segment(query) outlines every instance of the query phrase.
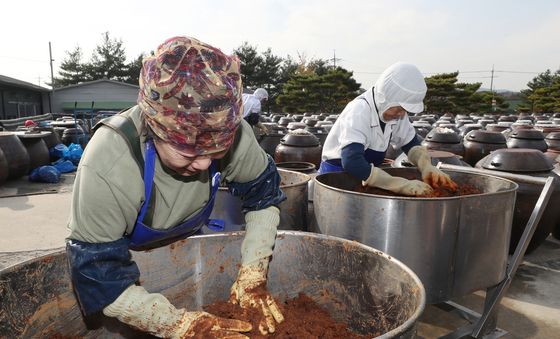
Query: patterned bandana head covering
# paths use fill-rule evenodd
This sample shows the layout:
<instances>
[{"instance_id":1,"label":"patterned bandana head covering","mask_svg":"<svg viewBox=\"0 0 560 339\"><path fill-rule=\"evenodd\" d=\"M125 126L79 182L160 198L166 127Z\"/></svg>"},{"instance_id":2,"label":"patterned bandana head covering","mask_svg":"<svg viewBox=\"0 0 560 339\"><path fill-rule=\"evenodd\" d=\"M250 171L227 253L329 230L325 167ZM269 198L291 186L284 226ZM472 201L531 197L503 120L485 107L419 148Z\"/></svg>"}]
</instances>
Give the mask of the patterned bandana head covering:
<instances>
[{"instance_id":1,"label":"patterned bandana head covering","mask_svg":"<svg viewBox=\"0 0 560 339\"><path fill-rule=\"evenodd\" d=\"M242 89L239 59L234 56L228 56L216 48L190 37L175 37L167 40L159 46L154 56L148 56L143 61L143 66L140 76L140 89L138 103L148 124L156 135L164 141L189 152L199 155L215 153L227 150L233 142L235 132L242 118Z\"/></svg>"}]
</instances>

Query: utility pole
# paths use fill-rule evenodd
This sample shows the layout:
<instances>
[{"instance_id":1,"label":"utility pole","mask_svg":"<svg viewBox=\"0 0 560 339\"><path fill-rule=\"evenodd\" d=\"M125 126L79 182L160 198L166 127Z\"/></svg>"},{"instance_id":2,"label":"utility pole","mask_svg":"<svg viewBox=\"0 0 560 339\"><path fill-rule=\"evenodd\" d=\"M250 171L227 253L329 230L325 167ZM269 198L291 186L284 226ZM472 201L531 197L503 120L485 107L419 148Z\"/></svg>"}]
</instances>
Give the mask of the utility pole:
<instances>
[{"instance_id":1,"label":"utility pole","mask_svg":"<svg viewBox=\"0 0 560 339\"><path fill-rule=\"evenodd\" d=\"M491 105L493 113L495 111L496 101L494 95L493 83L494 73L494 64L492 65L491 76L491 88L492 98Z\"/></svg>"},{"instance_id":2,"label":"utility pole","mask_svg":"<svg viewBox=\"0 0 560 339\"><path fill-rule=\"evenodd\" d=\"M340 58L336 58L336 50L333 50L333 58L331 59L327 59L333 62L333 68L336 68L336 62L337 60L341 60Z\"/></svg>"},{"instance_id":3,"label":"utility pole","mask_svg":"<svg viewBox=\"0 0 560 339\"><path fill-rule=\"evenodd\" d=\"M49 101L49 110L52 114L52 103L54 96L55 88L53 70L53 63L54 59L52 58L52 54L51 43L49 40L49 57L50 61L51 81L51 95Z\"/></svg>"}]
</instances>

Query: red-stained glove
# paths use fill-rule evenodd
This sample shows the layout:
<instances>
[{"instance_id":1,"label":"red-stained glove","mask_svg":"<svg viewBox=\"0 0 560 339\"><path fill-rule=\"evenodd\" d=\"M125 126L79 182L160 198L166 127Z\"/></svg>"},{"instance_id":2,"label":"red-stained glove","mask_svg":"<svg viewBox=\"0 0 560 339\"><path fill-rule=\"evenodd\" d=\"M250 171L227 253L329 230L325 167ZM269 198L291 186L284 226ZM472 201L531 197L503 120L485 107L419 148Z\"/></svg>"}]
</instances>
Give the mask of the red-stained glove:
<instances>
[{"instance_id":1,"label":"red-stained glove","mask_svg":"<svg viewBox=\"0 0 560 339\"><path fill-rule=\"evenodd\" d=\"M414 146L408 153L408 158L411 163L417 166L421 173L423 181L428 184L433 188L444 187L448 188L454 191L458 189L457 184L444 172L432 165L431 160L426 148L422 146Z\"/></svg>"}]
</instances>

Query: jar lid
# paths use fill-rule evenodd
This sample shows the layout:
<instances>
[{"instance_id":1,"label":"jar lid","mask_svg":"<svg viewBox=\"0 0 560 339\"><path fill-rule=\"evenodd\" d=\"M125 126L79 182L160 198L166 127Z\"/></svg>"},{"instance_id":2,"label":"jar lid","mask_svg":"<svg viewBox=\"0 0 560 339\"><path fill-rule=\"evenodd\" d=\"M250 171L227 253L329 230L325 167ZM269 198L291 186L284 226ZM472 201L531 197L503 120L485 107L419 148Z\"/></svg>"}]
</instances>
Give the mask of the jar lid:
<instances>
[{"instance_id":1,"label":"jar lid","mask_svg":"<svg viewBox=\"0 0 560 339\"><path fill-rule=\"evenodd\" d=\"M437 165L438 162L460 166L465 166L462 161L461 162L462 157L453 153L445 151L435 150L429 150L428 153L430 156L433 165Z\"/></svg>"},{"instance_id":2,"label":"jar lid","mask_svg":"<svg viewBox=\"0 0 560 339\"><path fill-rule=\"evenodd\" d=\"M290 124L288 123L294 122L294 119L287 117L283 117L279 119L278 124L283 125L285 125L283 126Z\"/></svg>"},{"instance_id":3,"label":"jar lid","mask_svg":"<svg viewBox=\"0 0 560 339\"><path fill-rule=\"evenodd\" d=\"M16 132L17 136L21 139L27 139L42 138L47 136L51 134L53 132L47 131L42 131L38 132Z\"/></svg>"},{"instance_id":4,"label":"jar lid","mask_svg":"<svg viewBox=\"0 0 560 339\"><path fill-rule=\"evenodd\" d=\"M67 121L53 121L49 124L52 126L61 127L72 127L76 125L76 121L75 123L72 119L72 121L65 120Z\"/></svg>"},{"instance_id":5,"label":"jar lid","mask_svg":"<svg viewBox=\"0 0 560 339\"><path fill-rule=\"evenodd\" d=\"M302 147L319 146L320 142L318 138L314 135L308 131L301 129L298 129L291 131L285 136L281 139L280 143L284 145L291 146Z\"/></svg>"},{"instance_id":6,"label":"jar lid","mask_svg":"<svg viewBox=\"0 0 560 339\"><path fill-rule=\"evenodd\" d=\"M287 124L287 128L290 130L292 130L304 128L306 127L306 124L299 122L291 122Z\"/></svg>"},{"instance_id":7,"label":"jar lid","mask_svg":"<svg viewBox=\"0 0 560 339\"><path fill-rule=\"evenodd\" d=\"M560 132L552 132L548 134L545 139L550 140L560 140Z\"/></svg>"},{"instance_id":8,"label":"jar lid","mask_svg":"<svg viewBox=\"0 0 560 339\"><path fill-rule=\"evenodd\" d=\"M538 140L544 140L544 135L541 131L533 129L516 129L508 136L511 138L521 139Z\"/></svg>"},{"instance_id":9,"label":"jar lid","mask_svg":"<svg viewBox=\"0 0 560 339\"><path fill-rule=\"evenodd\" d=\"M507 126L495 124L489 124L487 125L486 126L486 130L491 131L497 132L501 132L505 130L507 130L510 128Z\"/></svg>"},{"instance_id":10,"label":"jar lid","mask_svg":"<svg viewBox=\"0 0 560 339\"><path fill-rule=\"evenodd\" d=\"M553 166L549 159L540 151L535 149L515 148L510 149L499 149L492 152L477 163L475 167L481 167L486 169L507 172L517 172L521 173L534 172L547 172L553 169Z\"/></svg>"},{"instance_id":11,"label":"jar lid","mask_svg":"<svg viewBox=\"0 0 560 339\"><path fill-rule=\"evenodd\" d=\"M501 133L497 132L482 130L472 130L465 136L466 140L474 142L494 144L506 144L506 140L505 136Z\"/></svg>"},{"instance_id":12,"label":"jar lid","mask_svg":"<svg viewBox=\"0 0 560 339\"><path fill-rule=\"evenodd\" d=\"M0 131L0 137L7 137L12 136L17 134L15 132L7 131Z\"/></svg>"},{"instance_id":13,"label":"jar lid","mask_svg":"<svg viewBox=\"0 0 560 339\"><path fill-rule=\"evenodd\" d=\"M304 129L314 134L327 134L327 132L323 127L319 126L308 126Z\"/></svg>"},{"instance_id":14,"label":"jar lid","mask_svg":"<svg viewBox=\"0 0 560 339\"><path fill-rule=\"evenodd\" d=\"M453 144L461 142L461 138L453 129L442 127L436 127L429 132L425 139L425 140L434 142L447 143L453 143Z\"/></svg>"}]
</instances>

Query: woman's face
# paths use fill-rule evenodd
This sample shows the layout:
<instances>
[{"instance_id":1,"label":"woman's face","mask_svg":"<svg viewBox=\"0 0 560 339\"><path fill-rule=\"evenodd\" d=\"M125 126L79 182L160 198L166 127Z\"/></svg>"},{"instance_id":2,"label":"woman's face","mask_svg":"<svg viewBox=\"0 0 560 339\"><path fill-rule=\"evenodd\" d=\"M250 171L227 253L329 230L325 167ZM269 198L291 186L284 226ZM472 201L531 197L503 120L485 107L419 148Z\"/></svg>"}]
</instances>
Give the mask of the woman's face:
<instances>
[{"instance_id":1,"label":"woman's face","mask_svg":"<svg viewBox=\"0 0 560 339\"><path fill-rule=\"evenodd\" d=\"M213 159L221 159L227 152L227 150L221 152L208 155L198 155L186 152L186 151L178 149L171 144L161 140L154 140L154 144L159 157L162 163L168 168L182 176L193 176L204 170L208 169Z\"/></svg>"},{"instance_id":2,"label":"woman's face","mask_svg":"<svg viewBox=\"0 0 560 339\"><path fill-rule=\"evenodd\" d=\"M403 118L406 114L407 113L405 109L400 106L396 106L388 109L383 113L383 119L387 122L391 121L392 120L398 120Z\"/></svg>"}]
</instances>

